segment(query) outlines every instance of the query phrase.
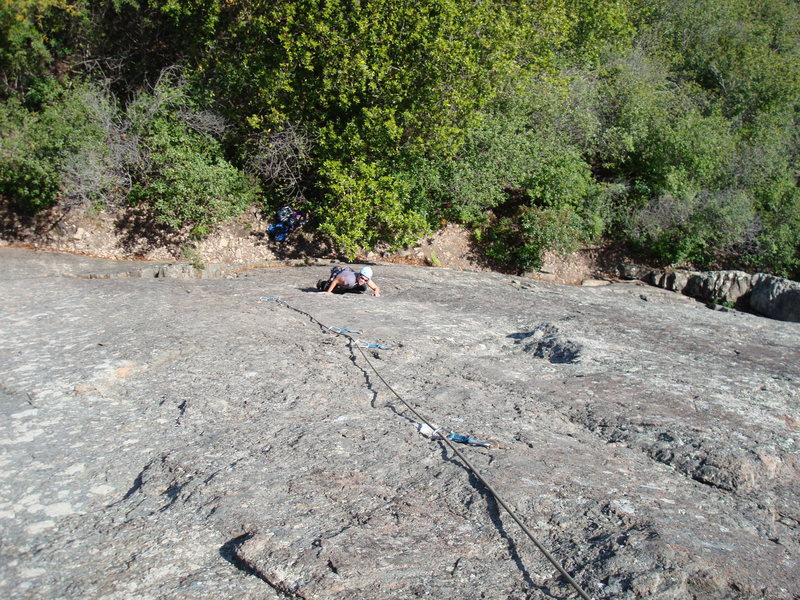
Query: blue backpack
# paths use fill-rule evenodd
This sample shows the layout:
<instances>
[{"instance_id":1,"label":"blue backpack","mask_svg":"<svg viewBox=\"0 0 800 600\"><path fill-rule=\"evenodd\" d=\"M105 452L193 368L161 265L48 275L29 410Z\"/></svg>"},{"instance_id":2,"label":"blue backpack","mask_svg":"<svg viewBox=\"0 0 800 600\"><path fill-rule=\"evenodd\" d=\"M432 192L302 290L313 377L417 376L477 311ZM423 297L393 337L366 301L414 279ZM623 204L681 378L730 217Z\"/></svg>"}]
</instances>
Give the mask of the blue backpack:
<instances>
[{"instance_id":1,"label":"blue backpack","mask_svg":"<svg viewBox=\"0 0 800 600\"><path fill-rule=\"evenodd\" d=\"M303 215L289 206L285 206L276 211L277 222L269 226L268 231L273 238L279 242L283 242L289 234L302 225L304 221Z\"/></svg>"}]
</instances>

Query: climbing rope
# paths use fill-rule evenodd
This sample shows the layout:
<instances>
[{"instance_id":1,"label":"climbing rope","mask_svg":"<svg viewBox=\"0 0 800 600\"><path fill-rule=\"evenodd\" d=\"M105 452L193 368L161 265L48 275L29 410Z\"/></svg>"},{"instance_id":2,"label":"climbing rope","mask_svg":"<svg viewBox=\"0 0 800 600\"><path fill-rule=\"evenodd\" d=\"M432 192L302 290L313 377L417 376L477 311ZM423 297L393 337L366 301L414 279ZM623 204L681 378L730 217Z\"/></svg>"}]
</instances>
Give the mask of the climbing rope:
<instances>
[{"instance_id":1,"label":"climbing rope","mask_svg":"<svg viewBox=\"0 0 800 600\"><path fill-rule=\"evenodd\" d=\"M456 447L452 442L462 440L453 438L467 438L451 432L446 436L440 433L441 428L434 426L395 390L383 377L367 356L363 348L392 348L373 344L366 344L353 337L348 330L339 329L326 326L313 316L307 312L292 306L277 297L261 297L260 302L273 301L308 318L319 326L325 331L330 331L336 335L349 339L348 345L352 348L357 348L366 362L378 378L395 397L414 414L419 421L425 426L452 451L486 488L495 500L512 518L537 548L576 591L585 600L593 600L539 541L517 515L499 495L495 489Z\"/></svg>"}]
</instances>

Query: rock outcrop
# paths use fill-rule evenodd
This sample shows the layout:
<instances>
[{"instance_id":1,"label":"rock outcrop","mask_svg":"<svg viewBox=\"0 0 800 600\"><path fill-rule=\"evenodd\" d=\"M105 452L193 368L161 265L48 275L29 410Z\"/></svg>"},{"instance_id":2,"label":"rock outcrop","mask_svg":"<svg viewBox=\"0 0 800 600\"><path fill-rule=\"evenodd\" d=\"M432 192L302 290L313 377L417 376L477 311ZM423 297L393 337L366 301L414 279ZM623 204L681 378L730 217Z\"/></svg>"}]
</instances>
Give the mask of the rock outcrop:
<instances>
[{"instance_id":1,"label":"rock outcrop","mask_svg":"<svg viewBox=\"0 0 800 600\"><path fill-rule=\"evenodd\" d=\"M634 265L621 265L620 274L623 278L641 280L661 288L681 293L712 304L725 305L755 312L768 317L785 321L800 322L800 283L763 273L751 275L742 271L712 271L656 270Z\"/></svg>"},{"instance_id":2,"label":"rock outcrop","mask_svg":"<svg viewBox=\"0 0 800 600\"><path fill-rule=\"evenodd\" d=\"M564 286L503 275L395 265L373 265L383 296L317 294L312 287L330 265L275 266L244 270L219 268L219 279L129 276L146 265L0 248L0 524L3 530L0 593L5 599L93 598L390 599L444 596L461 599L574 598L574 594L483 485L440 441L419 435L417 419L385 384L433 423L492 443L492 448L462 446L462 452L580 585L596 599L792 599L800 597L800 384L800 326L737 311L716 311L666 290L623 282L601 287ZM392 349L362 347L329 328L358 330L357 339Z\"/></svg>"},{"instance_id":3,"label":"rock outcrop","mask_svg":"<svg viewBox=\"0 0 800 600\"><path fill-rule=\"evenodd\" d=\"M753 277L750 298L750 305L753 310L770 317L787 321L800 322L800 283L765 274L758 274Z\"/></svg>"}]
</instances>

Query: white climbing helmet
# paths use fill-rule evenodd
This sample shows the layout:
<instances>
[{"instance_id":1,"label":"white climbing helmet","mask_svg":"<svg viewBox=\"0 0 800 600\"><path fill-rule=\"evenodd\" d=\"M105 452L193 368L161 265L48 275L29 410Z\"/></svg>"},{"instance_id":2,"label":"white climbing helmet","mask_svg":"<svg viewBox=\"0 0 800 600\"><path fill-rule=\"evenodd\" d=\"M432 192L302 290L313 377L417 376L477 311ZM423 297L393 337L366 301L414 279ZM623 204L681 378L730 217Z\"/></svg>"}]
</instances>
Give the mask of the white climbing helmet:
<instances>
[{"instance_id":1,"label":"white climbing helmet","mask_svg":"<svg viewBox=\"0 0 800 600\"><path fill-rule=\"evenodd\" d=\"M368 266L366 266L360 270L359 274L367 278L368 279L372 279L373 273L372 268Z\"/></svg>"}]
</instances>

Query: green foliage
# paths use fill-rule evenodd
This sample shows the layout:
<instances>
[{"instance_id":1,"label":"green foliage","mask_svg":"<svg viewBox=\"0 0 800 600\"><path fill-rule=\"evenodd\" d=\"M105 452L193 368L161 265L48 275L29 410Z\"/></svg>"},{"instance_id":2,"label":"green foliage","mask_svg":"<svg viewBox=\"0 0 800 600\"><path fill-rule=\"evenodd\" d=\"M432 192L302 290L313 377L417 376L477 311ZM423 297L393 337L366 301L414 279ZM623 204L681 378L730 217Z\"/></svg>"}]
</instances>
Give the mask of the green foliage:
<instances>
[{"instance_id":1,"label":"green foliage","mask_svg":"<svg viewBox=\"0 0 800 600\"><path fill-rule=\"evenodd\" d=\"M800 278L800 192L795 188L784 197L782 201L773 205L772 210L762 217L762 228L758 235L752 250L744 253L745 258L750 265L764 271L785 277Z\"/></svg>"},{"instance_id":2,"label":"green foliage","mask_svg":"<svg viewBox=\"0 0 800 600\"><path fill-rule=\"evenodd\" d=\"M356 246L371 247L376 243L376 230L389 245L412 239L407 232L421 229L421 214L436 212L426 198L433 191L419 181L419 176L440 176L440 161L456 155L468 132L480 119L480 110L519 72L542 72L553 63L555 43L564 38L568 25L561 1L534 2L468 3L457 0L437 0L427 3L335 0L299 2L280 0L269 3L245 3L227 6L222 15L230 29L202 64L205 82L267 139L291 122L310 132L315 141L309 174L316 174L312 194L320 210L322 228L350 255ZM341 204L361 215L368 207L381 206L390 212L380 219L400 227L352 228L342 216ZM354 207L354 203L375 194L363 208Z\"/></svg>"},{"instance_id":3,"label":"green foliage","mask_svg":"<svg viewBox=\"0 0 800 600\"><path fill-rule=\"evenodd\" d=\"M758 208L764 212L770 212L782 206L787 197L791 197L797 189L798 155L800 148L800 138L798 138L794 115L788 111L781 113L770 113L759 115L752 125L744 129L737 151L734 168L734 177L738 186L748 189L756 201Z\"/></svg>"},{"instance_id":4,"label":"green foliage","mask_svg":"<svg viewBox=\"0 0 800 600\"><path fill-rule=\"evenodd\" d=\"M666 64L653 57L634 52L608 66L601 84L601 95L606 99L604 121L610 124L603 133L595 160L618 179L628 183L628 193L618 197L615 209L617 221L630 238L660 260L671 263L688 262L707 267L731 259L745 248L752 247L758 220L756 194L746 185L730 187L735 180L742 149L740 138L733 126L695 84L685 82L680 85L674 81Z\"/></svg>"},{"instance_id":5,"label":"green foliage","mask_svg":"<svg viewBox=\"0 0 800 600\"><path fill-rule=\"evenodd\" d=\"M296 2L287 0L268 3L243 3L228 7L231 31L207 59L204 70L224 87L224 95L244 113L258 115L266 125L302 116L304 121L327 129L334 138L349 130L345 140L356 153L383 153L407 144L446 151L474 110L489 100L522 65L529 69L543 69L553 57L552 40L561 40L568 23L560 2L467 3L456 0L436 0L429 2L363 0L359 2L337 0Z\"/></svg>"},{"instance_id":6,"label":"green foliage","mask_svg":"<svg viewBox=\"0 0 800 600\"><path fill-rule=\"evenodd\" d=\"M175 31L184 47L208 40L215 32L224 2L220 0L148 0L147 4L167 19L173 26Z\"/></svg>"},{"instance_id":7,"label":"green foliage","mask_svg":"<svg viewBox=\"0 0 800 600\"><path fill-rule=\"evenodd\" d=\"M717 111L703 107L701 93L690 85L681 86L672 81L668 67L657 59L634 51L623 59L615 61L606 67L601 87L606 122L610 125L604 133L598 160L607 168L623 172L630 178L638 180L656 193L675 185L716 185L724 180L734 153L736 141L731 132L731 124Z\"/></svg>"},{"instance_id":8,"label":"green foliage","mask_svg":"<svg viewBox=\"0 0 800 600\"><path fill-rule=\"evenodd\" d=\"M432 222L442 218L459 221L478 228L491 256L511 269L526 270L539 263L542 251L551 248L561 250L574 247L578 240L596 239L603 231L607 217L603 187L593 180L590 166L583 157L583 149L591 147L599 124L595 116L594 95L585 91L582 80L565 78L545 81L534 79L507 92L466 135L465 141L456 157L438 162L429 160L408 165L401 173L416 195L430 198L426 213ZM581 92L570 96L572 89L577 89Z\"/></svg>"},{"instance_id":9,"label":"green foliage","mask_svg":"<svg viewBox=\"0 0 800 600\"><path fill-rule=\"evenodd\" d=\"M686 192L680 195L664 194L653 200L643 209L633 216L630 230L640 245L655 255L671 263L715 264L721 259L726 259L754 241L757 229L757 219L752 200L745 192L732 190L713 193L698 193Z\"/></svg>"},{"instance_id":10,"label":"green foliage","mask_svg":"<svg viewBox=\"0 0 800 600\"><path fill-rule=\"evenodd\" d=\"M800 138L797 131L797 116L791 111L760 113L744 130L735 161L735 181L739 187L746 190L752 196L761 226L755 241L743 253L743 257L750 267L787 277L800 278L800 190L798 186L798 174L800 170Z\"/></svg>"},{"instance_id":11,"label":"green foliage","mask_svg":"<svg viewBox=\"0 0 800 600\"><path fill-rule=\"evenodd\" d=\"M151 152L149 168L131 191L130 198L135 202L145 202L152 204L158 221L177 229L190 224L196 236L209 232L208 226L215 225L242 212L257 199L258 187L222 157L219 145L193 133L180 123L166 121L154 124L153 130L146 141Z\"/></svg>"},{"instance_id":12,"label":"green foliage","mask_svg":"<svg viewBox=\"0 0 800 600\"><path fill-rule=\"evenodd\" d=\"M507 267L522 272L537 269L542 266L542 255L545 250L553 250L567 254L576 251L583 240L584 221L568 204L553 208L521 207L512 218L502 218L490 226L482 237L487 240L487 254Z\"/></svg>"},{"instance_id":13,"label":"green foliage","mask_svg":"<svg viewBox=\"0 0 800 600\"><path fill-rule=\"evenodd\" d=\"M11 99L0 105L0 194L6 197L21 210L28 213L34 213L55 203L64 187L65 169L70 160L98 149L102 153L105 141L104 133L96 121L93 105L86 100L94 93L90 88L79 86L70 90L64 90L53 100L39 111L27 110L18 99Z\"/></svg>"},{"instance_id":14,"label":"green foliage","mask_svg":"<svg viewBox=\"0 0 800 600\"><path fill-rule=\"evenodd\" d=\"M402 247L415 241L427 228L422 216L404 207L404 186L378 164L358 162L347 164L337 161L328 161L323 166L321 176L325 178L330 197L324 199L317 213L320 231L331 236L336 246L350 258L354 258L361 249L372 249L381 241L393 247Z\"/></svg>"},{"instance_id":15,"label":"green foliage","mask_svg":"<svg viewBox=\"0 0 800 600\"><path fill-rule=\"evenodd\" d=\"M71 23L83 18L83 2L71 2L67 0L1 0L0 5L0 85L0 91L6 94L23 91L30 84L48 75L47 69L50 64L67 50L64 39Z\"/></svg>"},{"instance_id":16,"label":"green foliage","mask_svg":"<svg viewBox=\"0 0 800 600\"><path fill-rule=\"evenodd\" d=\"M204 270L205 266L196 248L191 244L181 244L180 250L182 258L188 262L194 268L198 270Z\"/></svg>"},{"instance_id":17,"label":"green foliage","mask_svg":"<svg viewBox=\"0 0 800 600\"><path fill-rule=\"evenodd\" d=\"M593 65L600 63L602 55L615 49L626 49L632 43L635 30L633 22L635 3L624 0L566 0L567 11L573 25L565 44L565 50L572 60Z\"/></svg>"},{"instance_id":18,"label":"green foliage","mask_svg":"<svg viewBox=\"0 0 800 600\"><path fill-rule=\"evenodd\" d=\"M502 0L498 2L383 0L276 0L269 2L231 2L227 0L0 0L0 173L0 193L29 213L58 202L113 206L130 200L149 204L161 222L199 237L250 202L262 202L257 187L240 169L258 177L271 202L306 202L320 228L348 256L379 244L406 245L429 226L456 220L476 230L495 258L518 270L535 266L546 248L565 249L603 235L627 238L663 261L740 265L800 276L798 173L800 169L800 5L794 0ZM87 79L104 83L91 88L76 83Z\"/></svg>"},{"instance_id":19,"label":"green foliage","mask_svg":"<svg viewBox=\"0 0 800 600\"><path fill-rule=\"evenodd\" d=\"M797 201L797 157L798 37L796 33L800 15L797 5L780 0L713 2L706 0L656 1L641 27L639 48L602 66L600 84L603 130L592 159L597 175L626 185L628 192L617 196L614 207L615 221L628 236L664 262L688 261L700 266L748 262L775 271L796 272L797 242L782 223L790 221Z\"/></svg>"},{"instance_id":20,"label":"green foliage","mask_svg":"<svg viewBox=\"0 0 800 600\"><path fill-rule=\"evenodd\" d=\"M222 145L211 133L224 129L217 118L198 109L177 82L167 75L151 93L141 92L122 116L104 90L85 85L61 91L39 111L29 110L18 100L12 99L0 106L0 193L25 212L34 213L61 200L66 202L118 204L126 199L151 205L158 221L177 229L190 225L195 238L208 233L210 227L240 212L258 200L259 186L225 159ZM133 183L129 190L125 188L125 181Z\"/></svg>"},{"instance_id":21,"label":"green foliage","mask_svg":"<svg viewBox=\"0 0 800 600\"><path fill-rule=\"evenodd\" d=\"M157 221L176 229L190 225L193 237L200 237L210 231L210 227L238 214L257 201L260 189L256 182L229 163L224 157L222 144L198 124L216 123L213 119L200 121L191 101L180 87L166 77L151 94L140 94L127 110L131 131L141 138L134 183L129 196L132 202L151 204Z\"/></svg>"},{"instance_id":22,"label":"green foliage","mask_svg":"<svg viewBox=\"0 0 800 600\"><path fill-rule=\"evenodd\" d=\"M800 71L798 67L800 56L800 37L797 30L800 25L800 8L793 0L732 0L725 2L710 0L659 0L654 14L651 43L667 56L676 71L710 91L723 102L726 116L750 120L759 114L795 104L800 90Z\"/></svg>"}]
</instances>

